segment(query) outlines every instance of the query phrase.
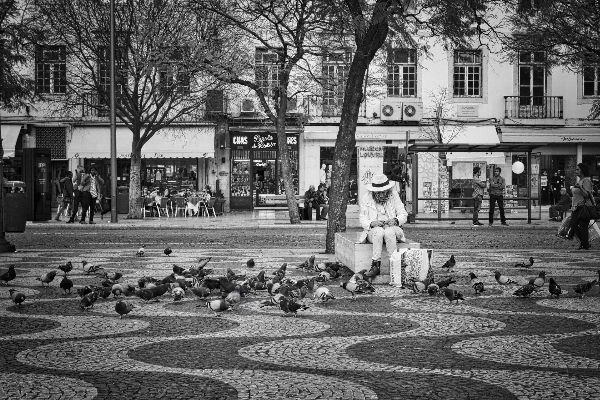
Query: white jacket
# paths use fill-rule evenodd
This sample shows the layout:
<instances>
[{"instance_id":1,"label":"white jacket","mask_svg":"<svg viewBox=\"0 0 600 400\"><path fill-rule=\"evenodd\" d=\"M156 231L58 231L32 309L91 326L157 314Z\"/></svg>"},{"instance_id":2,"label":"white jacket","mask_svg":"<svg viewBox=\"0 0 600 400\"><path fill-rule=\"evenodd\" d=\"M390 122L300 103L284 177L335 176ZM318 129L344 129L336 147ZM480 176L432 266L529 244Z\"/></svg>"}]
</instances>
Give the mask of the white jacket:
<instances>
[{"instance_id":1,"label":"white jacket","mask_svg":"<svg viewBox=\"0 0 600 400\"><path fill-rule=\"evenodd\" d=\"M372 192L367 192L363 197L360 203L360 223L364 230L364 232L368 232L371 228L371 222L377 219L377 214L376 203L371 193ZM388 219L397 218L400 226L406 223L408 214L397 192L393 190L385 205L384 205L386 214Z\"/></svg>"}]
</instances>

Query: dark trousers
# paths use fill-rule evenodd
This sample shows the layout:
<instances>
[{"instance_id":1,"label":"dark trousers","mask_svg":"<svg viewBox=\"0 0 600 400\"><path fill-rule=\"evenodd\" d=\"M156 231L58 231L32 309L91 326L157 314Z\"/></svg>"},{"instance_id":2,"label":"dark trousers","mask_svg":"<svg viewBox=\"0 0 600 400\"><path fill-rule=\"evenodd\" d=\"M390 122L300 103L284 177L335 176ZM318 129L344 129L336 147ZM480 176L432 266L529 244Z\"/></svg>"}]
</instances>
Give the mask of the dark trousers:
<instances>
[{"instance_id":1,"label":"dark trousers","mask_svg":"<svg viewBox=\"0 0 600 400\"><path fill-rule=\"evenodd\" d=\"M86 191L84 192L83 193L83 197L82 216L81 221L85 221L87 211L88 212L89 210L89 222L93 222L96 201L97 199L96 197L92 197L91 193L87 191Z\"/></svg>"},{"instance_id":2,"label":"dark trousers","mask_svg":"<svg viewBox=\"0 0 600 400\"><path fill-rule=\"evenodd\" d=\"M71 212L71 216L69 220L71 222L73 222L76 217L79 205L83 203L83 199L82 192L78 190L76 190L75 192L74 190L73 203L73 207Z\"/></svg>"},{"instance_id":3,"label":"dark trousers","mask_svg":"<svg viewBox=\"0 0 600 400\"><path fill-rule=\"evenodd\" d=\"M506 222L504 210L503 197L502 195L496 195L490 194L490 198L489 203L490 203L489 214L489 223L493 223L493 220L495 208L495 204L497 201L500 212L501 223L505 223Z\"/></svg>"},{"instance_id":4,"label":"dark trousers","mask_svg":"<svg viewBox=\"0 0 600 400\"><path fill-rule=\"evenodd\" d=\"M477 196L473 198L474 203L473 216L473 223L478 222L478 214L480 210L482 202L482 196Z\"/></svg>"},{"instance_id":5,"label":"dark trousers","mask_svg":"<svg viewBox=\"0 0 600 400\"><path fill-rule=\"evenodd\" d=\"M570 228L569 236L574 236L578 237L583 247L589 247L589 234L588 229L590 220L580 219L580 214L583 207L581 206L574 210L571 214Z\"/></svg>"}]
</instances>

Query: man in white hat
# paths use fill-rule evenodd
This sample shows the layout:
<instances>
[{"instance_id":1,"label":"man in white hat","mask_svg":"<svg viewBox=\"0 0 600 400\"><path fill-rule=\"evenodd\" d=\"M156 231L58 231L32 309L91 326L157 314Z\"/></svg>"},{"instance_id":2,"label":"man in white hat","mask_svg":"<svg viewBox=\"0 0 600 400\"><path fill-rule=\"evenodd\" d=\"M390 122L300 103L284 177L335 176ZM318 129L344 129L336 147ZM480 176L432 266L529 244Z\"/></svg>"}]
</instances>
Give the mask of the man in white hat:
<instances>
[{"instance_id":1,"label":"man in white hat","mask_svg":"<svg viewBox=\"0 0 600 400\"><path fill-rule=\"evenodd\" d=\"M401 227L407 220L408 215L398 193L394 189L395 182L390 180L383 174L377 174L372 177L371 184L367 185L368 192L364 195L360 203L360 223L364 230L361 239L365 240L373 244L373 252L371 270L369 273L375 272L379 274L381 260L381 256L384 240L389 256L395 251L397 241L405 242L406 238Z\"/></svg>"}]
</instances>

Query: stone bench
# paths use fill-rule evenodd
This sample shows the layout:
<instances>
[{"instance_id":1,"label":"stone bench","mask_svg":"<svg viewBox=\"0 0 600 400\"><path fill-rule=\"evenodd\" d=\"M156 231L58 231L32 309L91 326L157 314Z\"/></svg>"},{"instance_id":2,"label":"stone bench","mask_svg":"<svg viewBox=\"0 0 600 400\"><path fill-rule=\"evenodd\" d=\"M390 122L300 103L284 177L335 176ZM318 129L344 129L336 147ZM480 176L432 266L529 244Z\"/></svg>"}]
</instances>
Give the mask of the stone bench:
<instances>
[{"instance_id":1,"label":"stone bench","mask_svg":"<svg viewBox=\"0 0 600 400\"><path fill-rule=\"evenodd\" d=\"M344 232L335 234L335 255L338 260L354 272L370 268L372 260L372 254L373 248L371 243L357 243L362 232ZM390 283L390 275L389 256L384 242L381 261L381 274L372 282L378 284ZM420 244L408 239L406 243L397 243L397 248L409 248L416 249L420 248Z\"/></svg>"}]
</instances>

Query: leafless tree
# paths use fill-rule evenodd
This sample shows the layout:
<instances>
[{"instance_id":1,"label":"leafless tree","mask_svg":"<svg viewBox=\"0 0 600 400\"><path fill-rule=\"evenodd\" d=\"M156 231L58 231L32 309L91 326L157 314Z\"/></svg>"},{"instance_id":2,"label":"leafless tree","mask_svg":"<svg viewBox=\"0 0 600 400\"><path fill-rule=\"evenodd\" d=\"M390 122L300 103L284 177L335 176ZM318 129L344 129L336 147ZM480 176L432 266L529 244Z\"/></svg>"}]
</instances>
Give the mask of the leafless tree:
<instances>
[{"instance_id":1,"label":"leafless tree","mask_svg":"<svg viewBox=\"0 0 600 400\"><path fill-rule=\"evenodd\" d=\"M116 117L132 132L129 207L128 218L141 218L141 154L143 146L160 130L186 120L197 121L202 118L207 89L220 87L221 83L201 68L203 59L218 56L221 36L219 23L207 13L190 13L187 0L122 0L117 2L115 15L116 37ZM110 10L108 1L90 0L43 1L38 4L46 18L55 44L65 45L68 58L65 93L55 97L47 112L67 113L72 117L106 117L110 101L110 67L109 63L110 35Z\"/></svg>"}]
</instances>

